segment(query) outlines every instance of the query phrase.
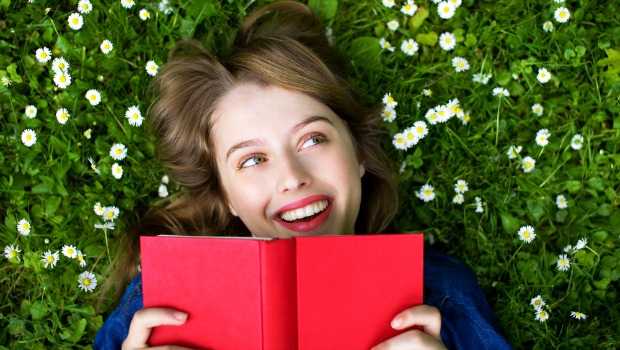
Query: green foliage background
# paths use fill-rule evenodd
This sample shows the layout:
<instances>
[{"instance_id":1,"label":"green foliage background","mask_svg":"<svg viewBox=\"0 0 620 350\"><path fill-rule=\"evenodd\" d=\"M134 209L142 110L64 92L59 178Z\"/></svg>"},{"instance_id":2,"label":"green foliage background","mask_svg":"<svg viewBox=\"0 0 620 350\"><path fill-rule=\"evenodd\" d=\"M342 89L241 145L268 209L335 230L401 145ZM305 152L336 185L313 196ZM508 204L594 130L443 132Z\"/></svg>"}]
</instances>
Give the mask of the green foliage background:
<instances>
[{"instance_id":1,"label":"green foliage background","mask_svg":"<svg viewBox=\"0 0 620 350\"><path fill-rule=\"evenodd\" d=\"M404 170L398 175L402 193L397 228L404 232L424 231L436 249L460 256L475 270L510 343L517 348L620 348L620 315L618 304L620 269L619 151L620 145L620 20L617 1L570 0L560 5L551 0L464 1L452 19L442 20L430 0L415 2L420 7L413 19L398 12L404 1L397 1L394 8L385 8L380 1L310 0L309 4L332 30L335 44L351 62L353 84L376 106L388 91L398 101L396 121L386 124L385 146L398 169L404 161ZM84 15L84 25L78 32L69 28L66 18L77 9L77 1L0 1L0 75L12 80L9 86L0 85L0 216L0 243L20 246L19 260L2 258L0 265L0 348L28 349L89 347L99 327L114 306L110 300L95 309L97 294L79 290L76 276L86 270L94 272L100 285L122 232L158 200L157 190L165 171L157 162L152 140L143 127L132 127L124 117L127 108L136 104L146 118L150 101L146 89L151 78L143 68L149 59L164 65L169 49L177 39L197 37L218 55L225 54L244 15L264 1L171 1L172 14L160 13L157 2L139 2L131 9L122 8L119 1L92 1L93 11ZM391 144L392 135L423 119L427 110L457 97L472 118L466 126L455 118L444 124L429 125L430 134L407 152L396 150ZM51 62L43 64L34 59L36 49L48 46L54 55L69 61L72 84L64 90L54 86ZM86 254L87 268L63 256L54 269L44 268L40 258L46 250L58 251L65 245L73 245ZM95 203L117 206L122 212L113 231L93 228L101 220L92 210ZM120 181L111 176L110 146L122 142L128 149L128 157L120 162L125 172ZM587 237L587 247L570 255L571 269L562 273L555 264L564 247ZM518 159L510 160L505 154L511 145L523 145L521 156L529 155L537 159L535 171L523 173ZM539 294L545 299L549 320L537 322L530 300ZM456 179L465 179L469 185L465 205L452 204ZM458 43L452 53L440 49L436 38L446 30L455 34ZM425 204L413 194L427 182L435 187L436 199ZM412 58L398 51L401 41L413 37L421 46ZM534 226L537 236L531 244L523 244L516 233L524 224ZM20 142L23 129L35 129L38 142L30 149ZM558 6L567 6L572 16L566 24L553 21L553 13ZM535 144L535 133L544 127L551 131L550 143L543 148ZM457 73L450 63L455 55L468 59L471 70ZM100 90L102 103L92 107L83 96L88 89ZM29 236L19 235L15 225L24 217L33 225ZM537 70L545 66L554 77L544 85L536 80ZM56 121L56 109L67 108L71 117L64 126ZM581 150L570 149L570 139L577 133L586 138ZM487 85L472 82L473 72L493 75ZM385 37L398 49L392 53L380 50L379 39ZM105 56L98 47L105 38L113 42L114 50ZM490 92L498 85L507 89L512 96L499 99ZM554 200L559 193L567 196L568 209L558 209ZM37 117L29 120L23 111L29 104L38 107ZM545 112L540 118L530 111L535 102L543 105ZM482 198L485 212L476 214L474 196ZM401 24L397 32L388 31L386 22L395 19ZM589 315L584 321L569 317L572 310ZM556 30L547 34L541 25L552 20ZM152 16L143 22L137 13L145 7ZM102 175L92 171L87 158L93 157ZM434 92L429 98L421 92L429 88ZM84 137L85 130L92 129L92 139ZM181 190L171 182L169 192Z\"/></svg>"}]
</instances>

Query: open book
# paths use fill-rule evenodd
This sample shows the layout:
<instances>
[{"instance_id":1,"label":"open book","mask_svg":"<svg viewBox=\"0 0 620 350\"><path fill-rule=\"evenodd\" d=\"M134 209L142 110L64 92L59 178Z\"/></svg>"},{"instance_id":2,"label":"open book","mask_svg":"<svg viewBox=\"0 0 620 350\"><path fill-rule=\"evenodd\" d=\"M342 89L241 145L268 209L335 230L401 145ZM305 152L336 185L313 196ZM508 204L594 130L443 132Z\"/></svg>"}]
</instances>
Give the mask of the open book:
<instances>
[{"instance_id":1,"label":"open book","mask_svg":"<svg viewBox=\"0 0 620 350\"><path fill-rule=\"evenodd\" d=\"M382 235L322 236L272 239L217 237L141 236L143 298L145 307L170 307L189 313L188 319L183 326L161 326L154 329L149 341L152 346L170 344L217 350L237 349L368 349L398 334L390 325L392 318L409 307L423 303L423 236L419 233Z\"/></svg>"}]
</instances>

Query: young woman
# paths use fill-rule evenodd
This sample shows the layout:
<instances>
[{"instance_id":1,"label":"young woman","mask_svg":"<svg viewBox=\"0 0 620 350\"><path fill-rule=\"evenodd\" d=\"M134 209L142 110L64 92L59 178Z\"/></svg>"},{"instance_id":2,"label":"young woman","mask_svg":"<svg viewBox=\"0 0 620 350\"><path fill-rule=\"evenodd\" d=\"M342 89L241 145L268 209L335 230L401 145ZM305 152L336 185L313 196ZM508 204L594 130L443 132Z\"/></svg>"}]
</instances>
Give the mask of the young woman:
<instances>
[{"instance_id":1,"label":"young woman","mask_svg":"<svg viewBox=\"0 0 620 350\"><path fill-rule=\"evenodd\" d=\"M284 237L310 235L379 233L385 230L396 212L397 192L390 168L378 142L379 110L366 108L347 83L342 62L328 44L321 26L306 6L292 2L281 2L266 6L247 18L241 28L237 42L230 56L217 61L196 43L177 47L177 55L167 63L154 81L155 101L149 114L159 143L158 149L173 178L184 186L185 193L166 207L148 214L136 232L140 234L249 235L260 237ZM425 256L425 304L404 310L393 319L391 327L404 330L401 334L378 345L376 349L510 348L499 333L496 322L471 270L455 259L441 254L428 252ZM146 348L151 328L161 325L182 325L188 316L180 311L161 308L142 309L140 274L131 282L118 307L100 330L95 341L95 349L121 348L126 349ZM137 234L121 248L126 257L119 270L119 278L136 275L139 259ZM422 329L407 330L416 325Z\"/></svg>"}]
</instances>

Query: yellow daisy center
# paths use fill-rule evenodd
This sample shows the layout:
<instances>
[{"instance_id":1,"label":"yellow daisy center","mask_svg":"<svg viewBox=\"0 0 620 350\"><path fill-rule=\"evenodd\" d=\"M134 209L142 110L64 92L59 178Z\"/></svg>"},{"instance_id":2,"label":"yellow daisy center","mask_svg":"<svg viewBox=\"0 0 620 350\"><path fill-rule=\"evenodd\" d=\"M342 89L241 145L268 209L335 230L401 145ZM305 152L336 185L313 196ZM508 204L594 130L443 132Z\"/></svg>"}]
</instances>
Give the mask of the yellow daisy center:
<instances>
[{"instance_id":1,"label":"yellow daisy center","mask_svg":"<svg viewBox=\"0 0 620 350\"><path fill-rule=\"evenodd\" d=\"M104 47L106 50L109 50L109 46L110 48L109 44L105 44Z\"/></svg>"},{"instance_id":2,"label":"yellow daisy center","mask_svg":"<svg viewBox=\"0 0 620 350\"><path fill-rule=\"evenodd\" d=\"M393 103L394 101L395 100L391 97L388 97L387 101L389 102L387 103Z\"/></svg>"},{"instance_id":3,"label":"yellow daisy center","mask_svg":"<svg viewBox=\"0 0 620 350\"><path fill-rule=\"evenodd\" d=\"M566 13L564 12L560 12L559 15L562 19L563 18L566 16Z\"/></svg>"},{"instance_id":4,"label":"yellow daisy center","mask_svg":"<svg viewBox=\"0 0 620 350\"><path fill-rule=\"evenodd\" d=\"M64 75L61 75L59 79L61 83L62 81L62 83L66 82L67 79L66 78Z\"/></svg>"},{"instance_id":5,"label":"yellow daisy center","mask_svg":"<svg viewBox=\"0 0 620 350\"><path fill-rule=\"evenodd\" d=\"M73 18L72 21L73 24L76 25L80 22L79 21L77 18Z\"/></svg>"},{"instance_id":6,"label":"yellow daisy center","mask_svg":"<svg viewBox=\"0 0 620 350\"><path fill-rule=\"evenodd\" d=\"M32 141L32 135L28 134L26 136L26 140L30 141L31 139ZM25 231L26 230L28 229L28 228L26 224L24 226Z\"/></svg>"},{"instance_id":7,"label":"yellow daisy center","mask_svg":"<svg viewBox=\"0 0 620 350\"><path fill-rule=\"evenodd\" d=\"M460 67L463 67L464 63L463 65L463 62L459 62L456 64Z\"/></svg>"},{"instance_id":8,"label":"yellow daisy center","mask_svg":"<svg viewBox=\"0 0 620 350\"><path fill-rule=\"evenodd\" d=\"M450 8L447 6L443 8L445 9L443 10L445 13L449 13L450 12Z\"/></svg>"},{"instance_id":9,"label":"yellow daisy center","mask_svg":"<svg viewBox=\"0 0 620 350\"><path fill-rule=\"evenodd\" d=\"M432 192L433 191L426 189L428 190L424 190L426 191L424 192L426 196L431 196Z\"/></svg>"},{"instance_id":10,"label":"yellow daisy center","mask_svg":"<svg viewBox=\"0 0 620 350\"><path fill-rule=\"evenodd\" d=\"M446 113L442 110L437 113L441 116L444 116L445 114Z\"/></svg>"},{"instance_id":11,"label":"yellow daisy center","mask_svg":"<svg viewBox=\"0 0 620 350\"><path fill-rule=\"evenodd\" d=\"M68 249L67 252L68 255L73 255L74 252L73 249Z\"/></svg>"},{"instance_id":12,"label":"yellow daisy center","mask_svg":"<svg viewBox=\"0 0 620 350\"><path fill-rule=\"evenodd\" d=\"M540 305L541 304L540 300L535 300L534 304L536 305Z\"/></svg>"},{"instance_id":13,"label":"yellow daisy center","mask_svg":"<svg viewBox=\"0 0 620 350\"><path fill-rule=\"evenodd\" d=\"M446 44L450 44L451 43L451 39L450 38L446 38L445 41Z\"/></svg>"},{"instance_id":14,"label":"yellow daisy center","mask_svg":"<svg viewBox=\"0 0 620 350\"><path fill-rule=\"evenodd\" d=\"M90 279L88 278L84 278L83 282L82 282L85 286L89 286L91 283Z\"/></svg>"},{"instance_id":15,"label":"yellow daisy center","mask_svg":"<svg viewBox=\"0 0 620 350\"><path fill-rule=\"evenodd\" d=\"M436 114L434 113L429 116L429 117L431 120L435 120L436 118Z\"/></svg>"},{"instance_id":16,"label":"yellow daisy center","mask_svg":"<svg viewBox=\"0 0 620 350\"><path fill-rule=\"evenodd\" d=\"M66 118L67 120L67 114L66 113L62 113L61 115L61 119L65 120Z\"/></svg>"},{"instance_id":17,"label":"yellow daisy center","mask_svg":"<svg viewBox=\"0 0 620 350\"><path fill-rule=\"evenodd\" d=\"M525 238L529 238L530 237L530 233L529 231L525 231L523 234L523 235Z\"/></svg>"},{"instance_id":18,"label":"yellow daisy center","mask_svg":"<svg viewBox=\"0 0 620 350\"><path fill-rule=\"evenodd\" d=\"M11 250L10 255L13 259L15 257L17 256L17 252L15 250Z\"/></svg>"},{"instance_id":19,"label":"yellow daisy center","mask_svg":"<svg viewBox=\"0 0 620 350\"><path fill-rule=\"evenodd\" d=\"M92 164L91 167L93 170L96 170L96 168L94 164ZM101 210L100 208L99 210Z\"/></svg>"},{"instance_id":20,"label":"yellow daisy center","mask_svg":"<svg viewBox=\"0 0 620 350\"><path fill-rule=\"evenodd\" d=\"M115 215L114 214L113 212L108 212L108 214L107 214L109 218L111 218ZM119 169L117 167L116 171L118 172Z\"/></svg>"},{"instance_id":21,"label":"yellow daisy center","mask_svg":"<svg viewBox=\"0 0 620 350\"><path fill-rule=\"evenodd\" d=\"M115 171L118 173L122 172L121 171L121 168L119 167L118 169L117 167ZM110 214L109 215L110 217Z\"/></svg>"},{"instance_id":22,"label":"yellow daisy center","mask_svg":"<svg viewBox=\"0 0 620 350\"><path fill-rule=\"evenodd\" d=\"M81 261L80 262L84 260L82 255L78 255L77 259L79 260L77 261Z\"/></svg>"},{"instance_id":23,"label":"yellow daisy center","mask_svg":"<svg viewBox=\"0 0 620 350\"><path fill-rule=\"evenodd\" d=\"M116 149L116 154L119 154L119 156L122 152L123 151L119 148L120 149Z\"/></svg>"},{"instance_id":24,"label":"yellow daisy center","mask_svg":"<svg viewBox=\"0 0 620 350\"><path fill-rule=\"evenodd\" d=\"M414 139L414 135L410 133L407 135L407 137L409 140L413 140Z\"/></svg>"},{"instance_id":25,"label":"yellow daisy center","mask_svg":"<svg viewBox=\"0 0 620 350\"><path fill-rule=\"evenodd\" d=\"M61 69L64 69L65 67L64 63L59 63L58 67Z\"/></svg>"},{"instance_id":26,"label":"yellow daisy center","mask_svg":"<svg viewBox=\"0 0 620 350\"><path fill-rule=\"evenodd\" d=\"M471 117L469 116L471 115L467 115L464 117L465 121L469 121Z\"/></svg>"},{"instance_id":27,"label":"yellow daisy center","mask_svg":"<svg viewBox=\"0 0 620 350\"><path fill-rule=\"evenodd\" d=\"M48 55L44 52L41 53L41 58L46 58L47 56Z\"/></svg>"},{"instance_id":28,"label":"yellow daisy center","mask_svg":"<svg viewBox=\"0 0 620 350\"><path fill-rule=\"evenodd\" d=\"M416 129L418 133L421 133L419 134L423 133L424 129L423 127L419 126L420 127L416 127L418 128Z\"/></svg>"},{"instance_id":29,"label":"yellow daisy center","mask_svg":"<svg viewBox=\"0 0 620 350\"><path fill-rule=\"evenodd\" d=\"M402 137L398 137L400 138L397 138L397 143L401 144L404 143L404 139Z\"/></svg>"},{"instance_id":30,"label":"yellow daisy center","mask_svg":"<svg viewBox=\"0 0 620 350\"><path fill-rule=\"evenodd\" d=\"M92 101L96 100L96 96L93 94L91 94L89 98L91 99L89 100L94 100Z\"/></svg>"},{"instance_id":31,"label":"yellow daisy center","mask_svg":"<svg viewBox=\"0 0 620 350\"><path fill-rule=\"evenodd\" d=\"M407 4L403 7L405 7L405 10L409 11L411 9L411 5Z\"/></svg>"},{"instance_id":32,"label":"yellow daisy center","mask_svg":"<svg viewBox=\"0 0 620 350\"><path fill-rule=\"evenodd\" d=\"M410 44L408 44L407 48L408 50L412 50L413 48L414 47Z\"/></svg>"},{"instance_id":33,"label":"yellow daisy center","mask_svg":"<svg viewBox=\"0 0 620 350\"><path fill-rule=\"evenodd\" d=\"M530 168L532 166L531 161L530 163L529 161L525 163L526 168Z\"/></svg>"},{"instance_id":34,"label":"yellow daisy center","mask_svg":"<svg viewBox=\"0 0 620 350\"><path fill-rule=\"evenodd\" d=\"M546 314L547 316L546 311L545 313L544 311L540 313L540 317L542 318L546 318Z\"/></svg>"},{"instance_id":35,"label":"yellow daisy center","mask_svg":"<svg viewBox=\"0 0 620 350\"><path fill-rule=\"evenodd\" d=\"M134 113L132 116L133 119L138 119L139 117L137 113ZM389 112L386 114L389 115Z\"/></svg>"},{"instance_id":36,"label":"yellow daisy center","mask_svg":"<svg viewBox=\"0 0 620 350\"><path fill-rule=\"evenodd\" d=\"M46 260L48 263L53 263L54 261L54 257L52 256L48 256Z\"/></svg>"}]
</instances>

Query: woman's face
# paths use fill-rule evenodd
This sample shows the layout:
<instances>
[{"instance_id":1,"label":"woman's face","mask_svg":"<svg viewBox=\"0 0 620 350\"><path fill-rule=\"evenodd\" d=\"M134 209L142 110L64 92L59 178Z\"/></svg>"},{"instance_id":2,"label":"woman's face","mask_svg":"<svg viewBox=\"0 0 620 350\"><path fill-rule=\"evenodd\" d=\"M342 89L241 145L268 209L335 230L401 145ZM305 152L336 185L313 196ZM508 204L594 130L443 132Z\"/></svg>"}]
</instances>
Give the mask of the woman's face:
<instances>
[{"instance_id":1,"label":"woman's face","mask_svg":"<svg viewBox=\"0 0 620 350\"><path fill-rule=\"evenodd\" d=\"M276 87L263 88L252 84L236 86L222 100L215 114L212 131L220 177L229 202L231 213L241 219L255 237L287 237L303 235L336 235L353 233L361 199L361 179L365 170L356 157L351 137L343 121L329 108L306 95Z\"/></svg>"}]
</instances>

